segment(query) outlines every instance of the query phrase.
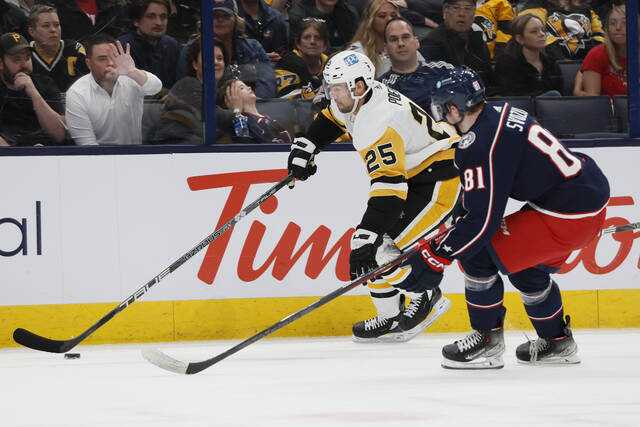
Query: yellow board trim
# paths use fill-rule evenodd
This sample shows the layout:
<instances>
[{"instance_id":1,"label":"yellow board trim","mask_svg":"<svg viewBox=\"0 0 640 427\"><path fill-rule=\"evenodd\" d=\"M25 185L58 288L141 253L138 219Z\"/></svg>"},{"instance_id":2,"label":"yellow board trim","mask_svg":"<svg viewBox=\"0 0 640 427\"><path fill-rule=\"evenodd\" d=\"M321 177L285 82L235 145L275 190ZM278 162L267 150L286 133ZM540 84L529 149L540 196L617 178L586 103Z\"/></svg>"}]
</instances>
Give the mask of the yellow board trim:
<instances>
[{"instance_id":1,"label":"yellow board trim","mask_svg":"<svg viewBox=\"0 0 640 427\"><path fill-rule=\"evenodd\" d=\"M126 309L89 337L82 343L89 344L179 341L187 340L236 339L248 338L318 299L318 297L292 297L282 298L171 301L165 302L138 302ZM115 304L95 303L83 304L22 306L0 306L0 347L18 346L11 337L15 328L22 327L52 339L68 339L84 331L113 308ZM640 328L640 290L620 290L563 291L565 313L572 315L572 328ZM327 336L350 336L352 323L375 316L373 306L368 295L345 295L303 317L270 336L276 337ZM445 294L452 302L452 308L430 328L427 332L465 332L470 328L463 294ZM508 309L504 328L513 330L532 329L517 292L505 293L505 305Z\"/></svg>"}]
</instances>

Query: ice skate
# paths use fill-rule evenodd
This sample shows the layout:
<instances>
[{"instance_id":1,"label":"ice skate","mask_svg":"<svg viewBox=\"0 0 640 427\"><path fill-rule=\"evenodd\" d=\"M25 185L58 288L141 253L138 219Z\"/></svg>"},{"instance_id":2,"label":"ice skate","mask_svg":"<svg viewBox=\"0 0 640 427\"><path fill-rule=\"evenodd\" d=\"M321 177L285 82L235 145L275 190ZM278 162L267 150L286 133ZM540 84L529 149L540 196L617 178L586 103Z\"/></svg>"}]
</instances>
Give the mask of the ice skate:
<instances>
[{"instance_id":1,"label":"ice skate","mask_svg":"<svg viewBox=\"0 0 640 427\"><path fill-rule=\"evenodd\" d=\"M564 335L560 337L549 339L539 338L534 341L529 341L518 346L516 350L516 356L519 363L526 364L542 364L551 365L574 364L580 363L580 359L577 353L577 345L572 336L572 332L570 328L570 317L566 315L566 324L563 330Z\"/></svg>"},{"instance_id":2,"label":"ice skate","mask_svg":"<svg viewBox=\"0 0 640 427\"><path fill-rule=\"evenodd\" d=\"M455 369L496 369L504 367L503 355L505 351L503 322L505 310L501 317L500 326L488 331L480 331L474 330L466 335L462 340L456 340L454 343L443 346L442 353L444 358L441 364L442 368Z\"/></svg>"},{"instance_id":3,"label":"ice skate","mask_svg":"<svg viewBox=\"0 0 640 427\"><path fill-rule=\"evenodd\" d=\"M432 324L450 308L451 304L450 300L443 296L439 288L419 294L412 298L402 314L400 321L401 336L396 338L400 341L405 342L410 340L419 334Z\"/></svg>"},{"instance_id":4,"label":"ice skate","mask_svg":"<svg viewBox=\"0 0 640 427\"><path fill-rule=\"evenodd\" d=\"M401 313L396 316L391 318L386 318L378 316L373 318L358 322L353 325L352 332L353 332L352 339L355 342L399 342L402 340L401 333L402 332L399 327L402 314Z\"/></svg>"}]
</instances>

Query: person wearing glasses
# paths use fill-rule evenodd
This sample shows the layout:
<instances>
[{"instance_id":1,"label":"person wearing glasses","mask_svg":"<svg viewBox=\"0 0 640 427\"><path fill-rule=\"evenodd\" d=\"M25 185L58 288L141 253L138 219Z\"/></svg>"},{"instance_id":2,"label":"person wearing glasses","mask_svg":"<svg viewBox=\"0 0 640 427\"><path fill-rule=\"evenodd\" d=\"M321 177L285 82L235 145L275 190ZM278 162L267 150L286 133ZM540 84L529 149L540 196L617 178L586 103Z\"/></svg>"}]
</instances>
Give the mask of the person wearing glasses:
<instances>
[{"instance_id":1,"label":"person wearing glasses","mask_svg":"<svg viewBox=\"0 0 640 427\"><path fill-rule=\"evenodd\" d=\"M444 61L456 66L466 65L478 73L487 86L492 83L492 74L490 62L490 54L481 32L472 30L476 8L476 0L443 0L443 24L428 34L422 43L421 52L424 58L429 61Z\"/></svg>"},{"instance_id":2,"label":"person wearing glasses","mask_svg":"<svg viewBox=\"0 0 640 427\"><path fill-rule=\"evenodd\" d=\"M313 99L322 91L322 72L328 57L324 53L328 46L329 38L325 23L316 19L304 19L300 22L300 26L296 32L294 50L285 54L275 67L276 77L278 84L278 97L291 98Z\"/></svg>"}]
</instances>

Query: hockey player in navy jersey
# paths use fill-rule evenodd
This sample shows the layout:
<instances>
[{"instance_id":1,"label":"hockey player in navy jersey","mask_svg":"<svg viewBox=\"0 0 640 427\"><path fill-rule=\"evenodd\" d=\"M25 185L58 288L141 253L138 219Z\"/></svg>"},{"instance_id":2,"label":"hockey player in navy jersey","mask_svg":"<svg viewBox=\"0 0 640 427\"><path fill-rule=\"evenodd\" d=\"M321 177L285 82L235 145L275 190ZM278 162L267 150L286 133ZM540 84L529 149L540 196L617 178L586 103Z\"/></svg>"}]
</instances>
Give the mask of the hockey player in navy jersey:
<instances>
[{"instance_id":1,"label":"hockey player in navy jersey","mask_svg":"<svg viewBox=\"0 0 640 427\"><path fill-rule=\"evenodd\" d=\"M296 178L303 180L315 171L312 162L313 155L348 131L355 147L365 164L371 182L367 207L351 241L350 268L352 280L366 272L395 258L402 248L412 245L425 235L435 232L449 220L461 194L460 183L453 162L455 144L459 138L454 128L446 123L436 123L423 109L401 94L374 80L375 70L370 60L363 54L352 51L344 51L333 56L326 64L323 74L326 94L331 97L331 104L319 114L310 126L305 137L298 137L293 141L287 167ZM411 299L405 309L399 284L407 278L408 269L394 268L368 284L378 316L353 324L353 338L355 342L407 341L425 329L449 308L450 302L437 287L416 292L408 291L403 293Z\"/></svg>"},{"instance_id":2,"label":"hockey player in navy jersey","mask_svg":"<svg viewBox=\"0 0 640 427\"><path fill-rule=\"evenodd\" d=\"M443 367L457 369L501 368L504 364L503 322L506 310L503 306L503 282L499 273L506 275L511 283L520 291L525 309L539 338L517 346L516 357L519 362L549 364L580 363L567 315L565 320L560 290L549 274L557 272L572 251L582 248L595 238L602 226L609 197L608 181L594 161L586 155L571 151L524 111L503 103L486 103L483 83L476 73L465 67L456 67L448 77L438 81L432 97L432 113L436 120L444 118L458 129L462 137L456 149L455 160L464 190L463 206L466 211L445 233L429 241L407 261L416 284L405 281L402 285L418 291L439 285L446 266L457 259L464 273L466 301L473 332L443 348ZM503 216L509 198L526 203L517 213Z\"/></svg>"}]
</instances>

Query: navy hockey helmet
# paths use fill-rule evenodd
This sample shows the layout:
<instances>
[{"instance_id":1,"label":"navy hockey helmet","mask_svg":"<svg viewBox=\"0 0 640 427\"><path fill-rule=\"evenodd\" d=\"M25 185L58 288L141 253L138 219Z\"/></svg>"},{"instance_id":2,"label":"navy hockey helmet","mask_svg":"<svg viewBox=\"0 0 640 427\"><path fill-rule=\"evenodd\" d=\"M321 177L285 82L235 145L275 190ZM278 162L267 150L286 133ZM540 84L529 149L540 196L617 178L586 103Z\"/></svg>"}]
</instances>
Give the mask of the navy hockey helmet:
<instances>
[{"instance_id":1,"label":"navy hockey helmet","mask_svg":"<svg viewBox=\"0 0 640 427\"><path fill-rule=\"evenodd\" d=\"M443 121L448 111L447 104L453 104L462 112L466 111L472 107L486 101L485 89L485 85L477 74L470 68L463 66L458 66L451 70L437 81L431 95L431 110L433 118L437 121Z\"/></svg>"}]
</instances>

